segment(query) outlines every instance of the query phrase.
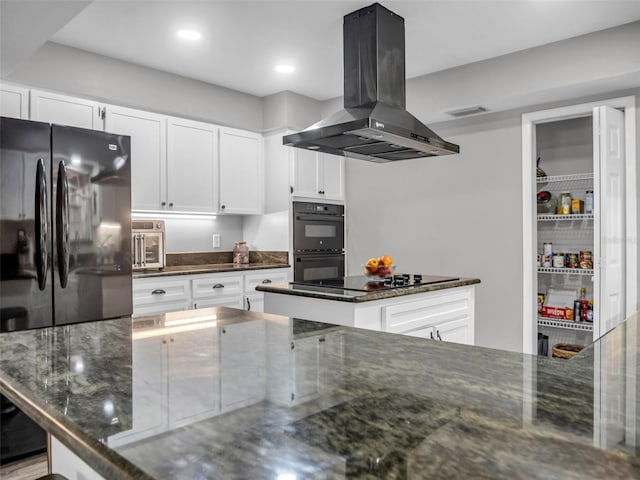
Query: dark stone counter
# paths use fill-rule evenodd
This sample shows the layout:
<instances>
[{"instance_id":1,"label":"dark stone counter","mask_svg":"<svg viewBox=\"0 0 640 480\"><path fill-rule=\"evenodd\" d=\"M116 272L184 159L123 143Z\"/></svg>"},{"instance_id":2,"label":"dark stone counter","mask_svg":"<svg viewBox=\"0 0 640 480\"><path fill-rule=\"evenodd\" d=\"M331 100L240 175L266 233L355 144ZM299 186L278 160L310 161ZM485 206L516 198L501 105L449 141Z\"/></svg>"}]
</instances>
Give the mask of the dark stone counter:
<instances>
[{"instance_id":1,"label":"dark stone counter","mask_svg":"<svg viewBox=\"0 0 640 480\"><path fill-rule=\"evenodd\" d=\"M284 283L256 286L256 290L264 292L305 297L312 298L356 303L401 297L401 296L418 294L471 285L480 283L480 279L470 278L459 278L459 279L447 282L417 286L410 286L402 288L386 289L380 284L372 283L369 291L342 290L333 288L326 288L308 285L288 284Z\"/></svg>"},{"instance_id":2,"label":"dark stone counter","mask_svg":"<svg viewBox=\"0 0 640 480\"><path fill-rule=\"evenodd\" d=\"M236 265L232 263L217 263L215 264L185 265L175 266L168 266L160 270L133 271L133 278L145 278L184 275L213 273L236 272L244 272L256 270L270 269L289 268L290 264L252 263L240 265Z\"/></svg>"},{"instance_id":3,"label":"dark stone counter","mask_svg":"<svg viewBox=\"0 0 640 480\"><path fill-rule=\"evenodd\" d=\"M638 400L640 361L639 317L633 316L571 360L559 360L351 328L312 324L288 318L225 308L213 308L161 315L0 334L0 391L106 478L205 479L325 479L329 478L440 479L640 479L640 410Z\"/></svg>"}]
</instances>

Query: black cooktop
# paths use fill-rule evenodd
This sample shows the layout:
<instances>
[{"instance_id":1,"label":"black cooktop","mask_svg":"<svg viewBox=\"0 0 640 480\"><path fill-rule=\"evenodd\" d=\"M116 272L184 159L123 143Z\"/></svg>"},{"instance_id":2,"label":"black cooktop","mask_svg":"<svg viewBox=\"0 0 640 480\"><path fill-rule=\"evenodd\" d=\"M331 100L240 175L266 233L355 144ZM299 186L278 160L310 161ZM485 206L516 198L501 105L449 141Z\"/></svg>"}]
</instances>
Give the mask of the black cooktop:
<instances>
[{"instance_id":1,"label":"black cooktop","mask_svg":"<svg viewBox=\"0 0 640 480\"><path fill-rule=\"evenodd\" d=\"M459 277L452 277L416 274L395 274L389 277L372 279L364 276L350 276L326 279L294 281L289 283L295 285L303 285L344 290L363 291L369 291L386 289L407 288L459 280Z\"/></svg>"}]
</instances>

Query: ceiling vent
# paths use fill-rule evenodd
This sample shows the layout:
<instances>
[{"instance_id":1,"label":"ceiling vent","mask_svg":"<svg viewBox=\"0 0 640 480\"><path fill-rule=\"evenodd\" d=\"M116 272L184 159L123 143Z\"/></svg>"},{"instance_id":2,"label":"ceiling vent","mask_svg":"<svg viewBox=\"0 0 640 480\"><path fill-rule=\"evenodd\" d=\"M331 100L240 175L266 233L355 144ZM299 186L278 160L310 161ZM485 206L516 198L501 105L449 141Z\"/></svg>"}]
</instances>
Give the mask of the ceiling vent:
<instances>
[{"instance_id":1,"label":"ceiling vent","mask_svg":"<svg viewBox=\"0 0 640 480\"><path fill-rule=\"evenodd\" d=\"M489 110L481 105L475 105L477 106L466 107L445 112L447 114L457 118L460 117L468 116L486 112Z\"/></svg>"}]
</instances>

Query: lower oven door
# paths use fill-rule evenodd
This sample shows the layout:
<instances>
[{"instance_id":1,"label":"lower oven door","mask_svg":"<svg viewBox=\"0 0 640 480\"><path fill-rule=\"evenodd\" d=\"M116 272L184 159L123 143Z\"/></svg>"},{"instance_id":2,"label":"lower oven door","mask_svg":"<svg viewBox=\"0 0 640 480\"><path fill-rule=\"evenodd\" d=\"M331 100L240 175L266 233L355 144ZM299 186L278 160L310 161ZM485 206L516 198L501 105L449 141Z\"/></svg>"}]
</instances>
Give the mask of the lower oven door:
<instances>
[{"instance_id":1,"label":"lower oven door","mask_svg":"<svg viewBox=\"0 0 640 480\"><path fill-rule=\"evenodd\" d=\"M345 255L342 253L318 253L316 254L299 254L294 256L294 281L304 281L343 277L345 272Z\"/></svg>"}]
</instances>

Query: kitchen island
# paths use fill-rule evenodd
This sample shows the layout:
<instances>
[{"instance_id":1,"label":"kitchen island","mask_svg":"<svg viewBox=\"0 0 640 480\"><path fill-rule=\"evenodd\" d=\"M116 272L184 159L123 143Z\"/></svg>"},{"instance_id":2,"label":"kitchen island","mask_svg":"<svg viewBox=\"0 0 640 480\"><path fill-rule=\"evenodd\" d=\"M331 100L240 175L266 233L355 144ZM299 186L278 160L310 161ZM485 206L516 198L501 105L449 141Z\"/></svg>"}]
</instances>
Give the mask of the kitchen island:
<instances>
[{"instance_id":1,"label":"kitchen island","mask_svg":"<svg viewBox=\"0 0 640 480\"><path fill-rule=\"evenodd\" d=\"M53 470L74 479L202 479L419 478L564 479L571 478L623 479L640 478L638 387L638 367L640 360L640 318L633 316L569 361L526 355L223 308L132 318L0 334L0 391L51 434Z\"/></svg>"},{"instance_id":2,"label":"kitchen island","mask_svg":"<svg viewBox=\"0 0 640 480\"><path fill-rule=\"evenodd\" d=\"M419 282L415 282L416 275L406 275L406 281L399 277L399 284L392 282L375 281L363 276L350 276L332 279L263 285L258 285L255 289L264 293L264 312L318 321L329 321L343 325L472 345L474 344L475 302L475 284L481 283L479 279L424 275L418 276ZM394 279L401 275L393 275Z\"/></svg>"}]
</instances>

